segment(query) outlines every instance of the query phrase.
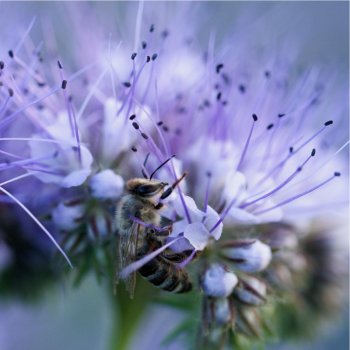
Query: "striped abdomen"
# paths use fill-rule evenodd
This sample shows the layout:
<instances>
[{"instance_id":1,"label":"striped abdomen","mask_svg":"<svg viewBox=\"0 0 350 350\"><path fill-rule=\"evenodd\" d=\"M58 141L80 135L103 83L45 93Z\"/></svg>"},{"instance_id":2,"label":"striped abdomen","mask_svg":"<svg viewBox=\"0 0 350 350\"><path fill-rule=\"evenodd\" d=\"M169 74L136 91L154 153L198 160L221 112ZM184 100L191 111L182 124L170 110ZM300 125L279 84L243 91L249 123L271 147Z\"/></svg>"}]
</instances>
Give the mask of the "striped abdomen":
<instances>
[{"instance_id":1,"label":"striped abdomen","mask_svg":"<svg viewBox=\"0 0 350 350\"><path fill-rule=\"evenodd\" d=\"M189 292L192 288L192 284L189 279L188 273L183 269L178 268L174 263L170 262L168 258L165 258L163 254L160 254L138 270L141 275L151 283L157 287L168 292L181 293ZM160 246L159 242L147 240L142 248L138 251L139 258L152 252ZM181 255L176 254L177 258Z\"/></svg>"}]
</instances>

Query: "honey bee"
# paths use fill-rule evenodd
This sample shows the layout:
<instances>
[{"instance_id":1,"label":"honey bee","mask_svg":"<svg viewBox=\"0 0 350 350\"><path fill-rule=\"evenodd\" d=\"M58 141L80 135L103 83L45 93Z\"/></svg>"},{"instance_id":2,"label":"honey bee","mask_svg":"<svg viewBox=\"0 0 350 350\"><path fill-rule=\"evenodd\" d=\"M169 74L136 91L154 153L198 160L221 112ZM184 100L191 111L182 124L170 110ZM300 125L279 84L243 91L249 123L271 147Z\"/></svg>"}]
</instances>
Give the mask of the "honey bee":
<instances>
[{"instance_id":1,"label":"honey bee","mask_svg":"<svg viewBox=\"0 0 350 350\"><path fill-rule=\"evenodd\" d=\"M171 157L157 168L151 175L149 179L141 178L135 178L128 181L126 185L127 194L121 200L118 204L116 215L118 244L117 265L117 280L121 270L133 262L153 252L162 246L172 230L172 225L162 226L162 218L159 211L163 206L162 200L168 197L179 183L186 175L186 172L172 185L167 188L168 184L159 180L152 179L153 175L165 164L173 157ZM159 288L170 292L183 293L191 290L192 284L186 271L176 266L188 257L188 252L178 254L167 249L154 258L139 269L139 273L151 283ZM136 273L133 273L125 279L126 288L132 298L136 282Z\"/></svg>"}]
</instances>

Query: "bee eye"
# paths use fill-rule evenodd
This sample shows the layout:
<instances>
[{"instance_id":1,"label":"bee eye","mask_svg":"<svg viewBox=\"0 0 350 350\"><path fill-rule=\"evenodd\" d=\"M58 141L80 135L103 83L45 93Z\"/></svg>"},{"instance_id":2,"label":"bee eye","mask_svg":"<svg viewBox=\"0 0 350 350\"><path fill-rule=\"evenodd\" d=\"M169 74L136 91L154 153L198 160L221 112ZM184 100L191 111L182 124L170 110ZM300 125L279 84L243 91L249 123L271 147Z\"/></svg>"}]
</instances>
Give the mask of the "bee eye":
<instances>
[{"instance_id":1,"label":"bee eye","mask_svg":"<svg viewBox=\"0 0 350 350\"><path fill-rule=\"evenodd\" d=\"M154 193L156 189L154 185L142 185L138 187L137 187L135 191L139 194L141 195L145 195Z\"/></svg>"}]
</instances>

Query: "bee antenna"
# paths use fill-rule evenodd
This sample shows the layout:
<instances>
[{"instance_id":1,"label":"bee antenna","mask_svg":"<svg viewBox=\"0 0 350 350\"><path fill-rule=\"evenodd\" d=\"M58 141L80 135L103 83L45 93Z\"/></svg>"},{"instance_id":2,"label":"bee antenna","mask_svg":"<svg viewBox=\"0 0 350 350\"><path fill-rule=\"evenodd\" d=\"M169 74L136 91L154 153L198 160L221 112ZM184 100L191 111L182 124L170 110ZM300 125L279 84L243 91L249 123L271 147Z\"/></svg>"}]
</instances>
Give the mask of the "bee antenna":
<instances>
[{"instance_id":1,"label":"bee antenna","mask_svg":"<svg viewBox=\"0 0 350 350\"><path fill-rule=\"evenodd\" d=\"M168 162L173 158L176 156L174 155L173 155L170 157L159 166L154 170L149 179L151 180L155 173Z\"/></svg>"}]
</instances>

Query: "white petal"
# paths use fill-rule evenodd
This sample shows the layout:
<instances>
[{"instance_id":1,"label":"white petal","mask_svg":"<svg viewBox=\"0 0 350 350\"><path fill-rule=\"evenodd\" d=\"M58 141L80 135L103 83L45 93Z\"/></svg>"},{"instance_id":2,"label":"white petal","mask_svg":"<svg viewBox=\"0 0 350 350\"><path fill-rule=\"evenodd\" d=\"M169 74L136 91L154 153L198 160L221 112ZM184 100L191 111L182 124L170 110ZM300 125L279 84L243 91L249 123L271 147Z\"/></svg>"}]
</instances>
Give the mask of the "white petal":
<instances>
[{"instance_id":1,"label":"white petal","mask_svg":"<svg viewBox=\"0 0 350 350\"><path fill-rule=\"evenodd\" d=\"M206 246L210 237L210 234L207 228L201 223L197 222L197 223L190 224L186 226L184 233L184 237L187 238L191 245L197 250L203 250Z\"/></svg>"},{"instance_id":2,"label":"white petal","mask_svg":"<svg viewBox=\"0 0 350 350\"><path fill-rule=\"evenodd\" d=\"M91 171L89 170L79 170L71 173L67 176L65 177L61 183L61 186L66 188L78 186L82 185L90 174Z\"/></svg>"},{"instance_id":3,"label":"white petal","mask_svg":"<svg viewBox=\"0 0 350 350\"><path fill-rule=\"evenodd\" d=\"M226 221L230 224L256 224L260 223L260 221L259 217L258 217L253 214L248 212L248 211L236 207L232 207L229 211L225 219L225 223Z\"/></svg>"},{"instance_id":4,"label":"white petal","mask_svg":"<svg viewBox=\"0 0 350 350\"><path fill-rule=\"evenodd\" d=\"M220 218L219 214L212 208L209 205L207 208L206 218L204 222L204 223L206 227L210 232L213 227L214 227L219 220ZM213 232L211 232L211 236L215 238L217 241L221 236L223 227L223 223L221 222L215 229Z\"/></svg>"},{"instance_id":5,"label":"white petal","mask_svg":"<svg viewBox=\"0 0 350 350\"><path fill-rule=\"evenodd\" d=\"M195 202L191 197L184 195L183 194L183 199L189 214L192 222L196 222L201 221L205 213L198 209ZM173 205L175 210L178 215L184 218L186 218L186 216L184 206L180 197L181 196L177 196L175 200Z\"/></svg>"}]
</instances>

